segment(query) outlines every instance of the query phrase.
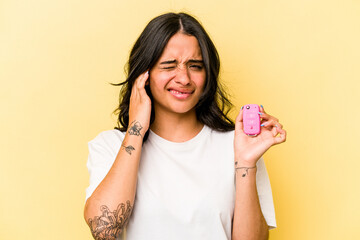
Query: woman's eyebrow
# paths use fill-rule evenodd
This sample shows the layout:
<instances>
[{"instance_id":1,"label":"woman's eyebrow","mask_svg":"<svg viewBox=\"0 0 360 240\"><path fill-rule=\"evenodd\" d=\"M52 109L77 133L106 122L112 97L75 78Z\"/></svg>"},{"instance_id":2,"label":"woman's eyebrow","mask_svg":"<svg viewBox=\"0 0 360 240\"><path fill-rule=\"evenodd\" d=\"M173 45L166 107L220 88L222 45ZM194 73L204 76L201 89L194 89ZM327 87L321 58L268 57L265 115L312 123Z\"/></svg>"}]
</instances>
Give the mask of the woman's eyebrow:
<instances>
[{"instance_id":1,"label":"woman's eyebrow","mask_svg":"<svg viewBox=\"0 0 360 240\"><path fill-rule=\"evenodd\" d=\"M187 62L192 63L199 63L203 64L203 60L199 60L191 59Z\"/></svg>"},{"instance_id":2,"label":"woman's eyebrow","mask_svg":"<svg viewBox=\"0 0 360 240\"><path fill-rule=\"evenodd\" d=\"M166 61L160 62L160 64L171 64L176 63L176 60L170 60Z\"/></svg>"},{"instance_id":3,"label":"woman's eyebrow","mask_svg":"<svg viewBox=\"0 0 360 240\"><path fill-rule=\"evenodd\" d=\"M203 60L193 59L191 59L187 62L190 63L199 63L203 64L204 63ZM173 64L177 62L176 60L168 60L166 61L160 62L160 65L165 64Z\"/></svg>"}]
</instances>

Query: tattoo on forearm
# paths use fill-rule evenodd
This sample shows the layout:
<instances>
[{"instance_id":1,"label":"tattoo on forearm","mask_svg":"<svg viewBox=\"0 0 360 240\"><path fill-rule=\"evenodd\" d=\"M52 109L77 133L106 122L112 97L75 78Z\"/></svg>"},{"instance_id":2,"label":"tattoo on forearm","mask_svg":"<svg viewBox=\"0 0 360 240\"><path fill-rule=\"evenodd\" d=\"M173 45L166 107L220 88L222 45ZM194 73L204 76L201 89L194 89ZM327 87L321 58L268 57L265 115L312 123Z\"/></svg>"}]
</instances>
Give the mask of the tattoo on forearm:
<instances>
[{"instance_id":1,"label":"tattoo on forearm","mask_svg":"<svg viewBox=\"0 0 360 240\"><path fill-rule=\"evenodd\" d=\"M128 131L129 134L132 135L141 136L140 130L143 128L139 122L135 120L130 124L130 127Z\"/></svg>"},{"instance_id":2,"label":"tattoo on forearm","mask_svg":"<svg viewBox=\"0 0 360 240\"><path fill-rule=\"evenodd\" d=\"M122 146L129 155L131 155L132 151L136 149L131 145L127 145L129 146L122 145Z\"/></svg>"},{"instance_id":3,"label":"tattoo on forearm","mask_svg":"<svg viewBox=\"0 0 360 240\"><path fill-rule=\"evenodd\" d=\"M235 165L235 170L237 173L237 170L242 169L244 169L245 172L242 174L242 177L246 177L248 175L248 171L249 169L253 169L257 167L256 166L250 167L237 167L238 162L236 160Z\"/></svg>"},{"instance_id":4,"label":"tattoo on forearm","mask_svg":"<svg viewBox=\"0 0 360 240\"><path fill-rule=\"evenodd\" d=\"M133 208L128 200L126 203L126 209L124 203L119 204L116 210L111 212L108 207L104 205L100 207L102 214L101 216L95 216L93 219L89 218L88 223L89 226L94 239L99 240L115 240L120 235L127 223L131 214Z\"/></svg>"}]
</instances>

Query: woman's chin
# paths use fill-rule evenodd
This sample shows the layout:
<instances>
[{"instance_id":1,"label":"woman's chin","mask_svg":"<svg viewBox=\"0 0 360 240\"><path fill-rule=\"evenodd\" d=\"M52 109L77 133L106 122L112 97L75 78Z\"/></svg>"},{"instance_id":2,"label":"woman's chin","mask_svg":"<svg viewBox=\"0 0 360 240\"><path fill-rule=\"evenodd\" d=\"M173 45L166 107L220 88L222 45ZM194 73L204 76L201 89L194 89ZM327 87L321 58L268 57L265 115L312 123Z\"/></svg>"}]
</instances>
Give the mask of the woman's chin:
<instances>
[{"instance_id":1,"label":"woman's chin","mask_svg":"<svg viewBox=\"0 0 360 240\"><path fill-rule=\"evenodd\" d=\"M166 107L162 107L156 108L155 106L155 112L164 112L166 115L171 114L179 115L184 114L182 115L196 114L194 106L189 106L182 104L177 104L172 106Z\"/></svg>"}]
</instances>

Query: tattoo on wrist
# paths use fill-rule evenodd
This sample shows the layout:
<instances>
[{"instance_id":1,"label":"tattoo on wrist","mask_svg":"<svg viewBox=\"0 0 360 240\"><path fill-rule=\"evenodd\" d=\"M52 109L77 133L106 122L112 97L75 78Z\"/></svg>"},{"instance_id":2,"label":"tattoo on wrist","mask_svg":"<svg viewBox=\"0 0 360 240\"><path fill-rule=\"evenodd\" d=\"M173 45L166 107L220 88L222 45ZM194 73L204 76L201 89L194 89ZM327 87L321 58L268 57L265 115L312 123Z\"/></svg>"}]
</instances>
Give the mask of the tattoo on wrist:
<instances>
[{"instance_id":1,"label":"tattoo on wrist","mask_svg":"<svg viewBox=\"0 0 360 240\"><path fill-rule=\"evenodd\" d=\"M107 206L103 205L100 208L102 215L100 216L95 216L93 219L89 218L88 223L89 226L94 239L99 240L116 240L123 230L127 223L131 214L133 208L128 200L126 203L126 208L124 203L119 204L116 210L115 209L112 213Z\"/></svg>"},{"instance_id":2,"label":"tattoo on wrist","mask_svg":"<svg viewBox=\"0 0 360 240\"><path fill-rule=\"evenodd\" d=\"M129 134L131 135L142 136L140 132L140 131L143 127L141 125L138 121L134 120L130 125L130 127L128 131Z\"/></svg>"},{"instance_id":3,"label":"tattoo on wrist","mask_svg":"<svg viewBox=\"0 0 360 240\"><path fill-rule=\"evenodd\" d=\"M256 167L256 165L252 167L237 167L238 162L236 160L235 165L235 170L237 173L237 170L242 169L244 169L245 172L242 174L242 177L246 177L248 174L248 170L251 169L257 168Z\"/></svg>"},{"instance_id":4,"label":"tattoo on wrist","mask_svg":"<svg viewBox=\"0 0 360 240\"><path fill-rule=\"evenodd\" d=\"M128 154L131 155L132 151L136 149L131 145L125 146L124 144L120 146L123 147Z\"/></svg>"}]
</instances>

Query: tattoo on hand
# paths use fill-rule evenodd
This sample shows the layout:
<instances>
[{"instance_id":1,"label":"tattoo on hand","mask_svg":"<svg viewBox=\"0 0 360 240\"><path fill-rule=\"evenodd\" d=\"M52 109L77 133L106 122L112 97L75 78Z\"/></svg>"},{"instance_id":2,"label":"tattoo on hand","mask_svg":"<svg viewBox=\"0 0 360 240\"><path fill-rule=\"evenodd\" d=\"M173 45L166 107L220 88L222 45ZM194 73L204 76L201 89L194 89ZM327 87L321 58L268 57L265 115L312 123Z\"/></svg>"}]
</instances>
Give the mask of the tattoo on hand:
<instances>
[{"instance_id":1,"label":"tattoo on hand","mask_svg":"<svg viewBox=\"0 0 360 240\"><path fill-rule=\"evenodd\" d=\"M89 218L88 223L89 226L94 239L99 240L116 240L123 230L127 223L131 214L133 208L128 200L126 203L126 210L124 203L119 204L116 210L111 212L108 207L104 205L100 207L102 214L101 216L95 216L93 219Z\"/></svg>"},{"instance_id":2,"label":"tattoo on hand","mask_svg":"<svg viewBox=\"0 0 360 240\"><path fill-rule=\"evenodd\" d=\"M129 155L131 155L132 151L136 149L131 145L127 146L122 145L122 146Z\"/></svg>"},{"instance_id":3,"label":"tattoo on hand","mask_svg":"<svg viewBox=\"0 0 360 240\"><path fill-rule=\"evenodd\" d=\"M143 128L139 122L135 120L136 121L133 121L130 125L130 127L128 131L130 135L132 135L141 136L140 131Z\"/></svg>"}]
</instances>

